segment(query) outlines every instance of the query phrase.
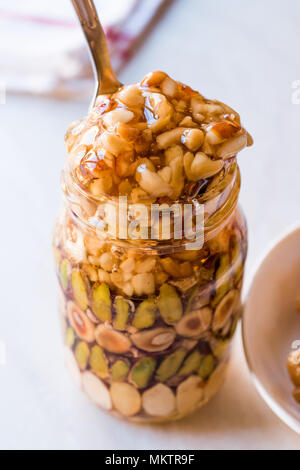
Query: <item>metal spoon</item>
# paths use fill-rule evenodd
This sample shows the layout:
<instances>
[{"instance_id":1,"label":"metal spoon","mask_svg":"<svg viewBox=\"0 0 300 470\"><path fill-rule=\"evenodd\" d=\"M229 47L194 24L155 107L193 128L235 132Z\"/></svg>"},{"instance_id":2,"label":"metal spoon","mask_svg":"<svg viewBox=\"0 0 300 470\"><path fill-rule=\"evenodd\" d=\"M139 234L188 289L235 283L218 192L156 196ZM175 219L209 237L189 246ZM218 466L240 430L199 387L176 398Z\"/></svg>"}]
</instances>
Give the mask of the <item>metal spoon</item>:
<instances>
[{"instance_id":1,"label":"metal spoon","mask_svg":"<svg viewBox=\"0 0 300 470\"><path fill-rule=\"evenodd\" d=\"M104 31L99 20L93 0L71 0L81 25L82 29L87 41L91 57L96 84L95 94L91 103L91 109L94 105L98 95L109 94L113 93L122 85L117 78L111 64L110 58Z\"/></svg>"}]
</instances>

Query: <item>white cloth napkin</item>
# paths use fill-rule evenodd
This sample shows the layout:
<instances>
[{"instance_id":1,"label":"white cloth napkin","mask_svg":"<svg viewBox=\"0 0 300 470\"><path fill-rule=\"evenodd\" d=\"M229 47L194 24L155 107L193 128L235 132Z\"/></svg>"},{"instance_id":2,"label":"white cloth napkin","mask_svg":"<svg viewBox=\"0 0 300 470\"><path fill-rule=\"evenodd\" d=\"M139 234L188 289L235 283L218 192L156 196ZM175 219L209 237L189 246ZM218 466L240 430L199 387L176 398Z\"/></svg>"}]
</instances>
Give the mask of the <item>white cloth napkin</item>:
<instances>
[{"instance_id":1,"label":"white cloth napkin","mask_svg":"<svg viewBox=\"0 0 300 470\"><path fill-rule=\"evenodd\" d=\"M92 73L89 58L82 33L78 23L70 0L25 0L9 0L0 0L0 81L5 84L7 92L35 94L53 96L60 98L84 98L90 90L92 77ZM95 0L100 19L105 29L109 44L113 66L117 70L124 66L132 53L137 40L143 33L148 25L154 18L165 0Z\"/></svg>"}]
</instances>

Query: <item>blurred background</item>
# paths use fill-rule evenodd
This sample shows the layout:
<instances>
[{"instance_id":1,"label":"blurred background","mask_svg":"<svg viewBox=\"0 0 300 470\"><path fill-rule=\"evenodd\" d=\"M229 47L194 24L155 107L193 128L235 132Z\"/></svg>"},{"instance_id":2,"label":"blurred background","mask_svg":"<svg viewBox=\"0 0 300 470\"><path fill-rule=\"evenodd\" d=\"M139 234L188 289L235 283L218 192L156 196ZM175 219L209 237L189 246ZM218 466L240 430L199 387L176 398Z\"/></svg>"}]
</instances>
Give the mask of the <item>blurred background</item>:
<instances>
[{"instance_id":1,"label":"blurred background","mask_svg":"<svg viewBox=\"0 0 300 470\"><path fill-rule=\"evenodd\" d=\"M0 0L0 69L1 205L2 211L0 239L1 247L0 281L1 289L0 362L0 448L73 449L194 449L233 449L300 448L299 438L275 417L258 396L251 382L243 354L240 333L236 337L234 356L226 384L218 396L200 412L183 422L164 426L139 429L108 417L96 409L73 387L62 362L59 319L56 313L56 284L50 245L53 222L61 200L59 179L65 153L63 138L68 123L86 115L93 90L93 79L84 41L69 0L9 0ZM108 38L113 62L123 83L138 81L149 71L160 69L198 90L207 97L221 100L239 111L244 125L254 137L255 145L239 157L242 176L241 202L249 223L249 253L246 275L246 293L255 261L274 237L299 219L300 171L299 139L300 131L300 108L297 90L300 86L300 4L298 0L255 0L249 1L225 0L95 0Z\"/></svg>"}]
</instances>

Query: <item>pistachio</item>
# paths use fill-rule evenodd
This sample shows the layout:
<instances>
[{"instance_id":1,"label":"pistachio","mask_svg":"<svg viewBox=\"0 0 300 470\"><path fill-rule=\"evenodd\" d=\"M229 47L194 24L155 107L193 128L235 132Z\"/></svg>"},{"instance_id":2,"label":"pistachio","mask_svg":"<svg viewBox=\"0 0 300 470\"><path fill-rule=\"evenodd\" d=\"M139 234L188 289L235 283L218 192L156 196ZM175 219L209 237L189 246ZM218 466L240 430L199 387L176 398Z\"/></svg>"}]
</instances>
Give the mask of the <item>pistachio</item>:
<instances>
[{"instance_id":1,"label":"pistachio","mask_svg":"<svg viewBox=\"0 0 300 470\"><path fill-rule=\"evenodd\" d=\"M75 303L69 301L67 305L67 315L70 323L79 338L86 341L90 343L94 341L95 337L95 328L93 324L89 319L85 313L79 309Z\"/></svg>"},{"instance_id":2,"label":"pistachio","mask_svg":"<svg viewBox=\"0 0 300 470\"><path fill-rule=\"evenodd\" d=\"M130 305L129 301L120 296L117 296L115 300L114 305L116 316L114 320L114 327L118 330L125 330L128 320L130 313Z\"/></svg>"},{"instance_id":3,"label":"pistachio","mask_svg":"<svg viewBox=\"0 0 300 470\"><path fill-rule=\"evenodd\" d=\"M167 258L162 258L161 257L160 262L163 268L167 273L176 278L180 278L181 276L180 268L179 263L170 257L165 257Z\"/></svg>"},{"instance_id":4,"label":"pistachio","mask_svg":"<svg viewBox=\"0 0 300 470\"><path fill-rule=\"evenodd\" d=\"M171 415L175 410L175 398L174 394L170 388L163 384L158 384L143 393L142 400L142 405L144 410L148 415L158 417L166 417Z\"/></svg>"},{"instance_id":5,"label":"pistachio","mask_svg":"<svg viewBox=\"0 0 300 470\"><path fill-rule=\"evenodd\" d=\"M212 326L213 331L216 333L225 326L225 325L234 312L237 305L238 291L234 289L232 290L221 300L216 309L214 315Z\"/></svg>"},{"instance_id":6,"label":"pistachio","mask_svg":"<svg viewBox=\"0 0 300 470\"><path fill-rule=\"evenodd\" d=\"M113 380L116 381L121 381L125 379L129 371L129 367L128 363L123 360L117 360L111 367L111 375Z\"/></svg>"},{"instance_id":7,"label":"pistachio","mask_svg":"<svg viewBox=\"0 0 300 470\"><path fill-rule=\"evenodd\" d=\"M109 390L101 379L98 378L92 373L88 371L82 374L82 382L83 388L85 392L91 400L98 406L108 411L111 410L112 406Z\"/></svg>"},{"instance_id":8,"label":"pistachio","mask_svg":"<svg viewBox=\"0 0 300 470\"><path fill-rule=\"evenodd\" d=\"M69 277L71 270L71 266L68 260L66 259L65 259L61 262L60 267L60 277L62 286L64 290L67 290L69 282Z\"/></svg>"},{"instance_id":9,"label":"pistachio","mask_svg":"<svg viewBox=\"0 0 300 470\"><path fill-rule=\"evenodd\" d=\"M158 368L156 373L155 378L157 382L164 382L175 375L179 369L186 355L187 351L184 349L178 349L164 359Z\"/></svg>"},{"instance_id":10,"label":"pistachio","mask_svg":"<svg viewBox=\"0 0 300 470\"><path fill-rule=\"evenodd\" d=\"M222 168L224 164L222 160L213 160L208 157L205 153L199 152L194 156L191 152L187 152L184 156L184 167L187 178L192 181L197 181L200 179L210 178L219 172Z\"/></svg>"},{"instance_id":11,"label":"pistachio","mask_svg":"<svg viewBox=\"0 0 300 470\"><path fill-rule=\"evenodd\" d=\"M169 348L173 343L175 339L176 335L174 328L161 328L163 327L145 331L139 332L132 335L131 338L132 341L136 347L144 351L151 352L156 352L163 351Z\"/></svg>"},{"instance_id":12,"label":"pistachio","mask_svg":"<svg viewBox=\"0 0 300 470\"><path fill-rule=\"evenodd\" d=\"M133 319L132 324L135 328L142 329L151 327L155 322L156 321L157 307L155 301L151 299L147 299L140 303L136 311Z\"/></svg>"},{"instance_id":13,"label":"pistachio","mask_svg":"<svg viewBox=\"0 0 300 470\"><path fill-rule=\"evenodd\" d=\"M201 379L197 376L193 375L188 378L178 386L177 390L176 399L176 403L179 413L185 414L195 409L199 403L203 400L204 395L203 388L203 383Z\"/></svg>"},{"instance_id":14,"label":"pistachio","mask_svg":"<svg viewBox=\"0 0 300 470\"><path fill-rule=\"evenodd\" d=\"M237 237L233 237L232 236L230 245L231 247L231 261L234 273L234 283L238 283L242 276L243 272L243 266L244 266L242 254L240 245L239 241Z\"/></svg>"},{"instance_id":15,"label":"pistachio","mask_svg":"<svg viewBox=\"0 0 300 470\"><path fill-rule=\"evenodd\" d=\"M91 350L89 361L89 366L90 364L91 369L98 377L103 378L107 377L108 373L108 367L107 360L104 353L103 349L99 346L95 345Z\"/></svg>"},{"instance_id":16,"label":"pistachio","mask_svg":"<svg viewBox=\"0 0 300 470\"><path fill-rule=\"evenodd\" d=\"M71 284L74 298L77 303L82 310L86 310L88 306L89 303L87 293L86 285L83 277L81 272L76 270L73 270L71 276Z\"/></svg>"},{"instance_id":17,"label":"pistachio","mask_svg":"<svg viewBox=\"0 0 300 470\"><path fill-rule=\"evenodd\" d=\"M110 391L113 404L116 410L121 414L128 417L136 414L140 411L141 407L141 397L138 391L132 386L126 383L121 383L117 382L112 384Z\"/></svg>"},{"instance_id":18,"label":"pistachio","mask_svg":"<svg viewBox=\"0 0 300 470\"><path fill-rule=\"evenodd\" d=\"M71 375L75 383L78 387L81 385L81 374L76 360L73 353L69 348L69 347L65 346L64 351L65 364Z\"/></svg>"},{"instance_id":19,"label":"pistachio","mask_svg":"<svg viewBox=\"0 0 300 470\"><path fill-rule=\"evenodd\" d=\"M193 351L192 351L190 355L187 357L178 373L179 376L184 376L189 375L197 371L199 368L201 364L203 357L197 349Z\"/></svg>"},{"instance_id":20,"label":"pistachio","mask_svg":"<svg viewBox=\"0 0 300 470\"><path fill-rule=\"evenodd\" d=\"M84 341L80 341L76 346L75 351L75 356L80 369L85 370L87 366L90 353L90 350L88 346Z\"/></svg>"},{"instance_id":21,"label":"pistachio","mask_svg":"<svg viewBox=\"0 0 300 470\"><path fill-rule=\"evenodd\" d=\"M225 379L226 369L227 371L228 362L224 361L222 361L212 373L210 376L208 381L204 388L205 401L207 401L211 399L217 392L221 386Z\"/></svg>"},{"instance_id":22,"label":"pistachio","mask_svg":"<svg viewBox=\"0 0 300 470\"><path fill-rule=\"evenodd\" d=\"M220 255L219 261L219 265L216 271L216 276L215 274L216 282L216 293L214 298L212 302L212 307L216 307L220 301L228 291L230 288L231 281L230 276L230 270L231 264L229 255L227 253Z\"/></svg>"},{"instance_id":23,"label":"pistachio","mask_svg":"<svg viewBox=\"0 0 300 470\"><path fill-rule=\"evenodd\" d=\"M227 339L225 340L217 340L216 343L212 349L213 351L214 356L219 359L223 358L227 353L229 348L230 341Z\"/></svg>"},{"instance_id":24,"label":"pistachio","mask_svg":"<svg viewBox=\"0 0 300 470\"><path fill-rule=\"evenodd\" d=\"M166 323L171 325L179 321L182 316L183 312L182 304L179 296L175 288L168 284L163 284L160 288L160 293L158 299L158 307L161 315Z\"/></svg>"},{"instance_id":25,"label":"pistachio","mask_svg":"<svg viewBox=\"0 0 300 470\"><path fill-rule=\"evenodd\" d=\"M114 330L110 326L104 325L99 325L96 329L95 333L95 337L98 344L106 350L113 353L120 354L126 353L130 350L131 344L130 340L123 334Z\"/></svg>"},{"instance_id":26,"label":"pistachio","mask_svg":"<svg viewBox=\"0 0 300 470\"><path fill-rule=\"evenodd\" d=\"M176 326L176 330L179 335L187 337L197 337L204 333L204 332L208 330L211 324L212 316L212 311L209 307L205 307L198 310L196 310L184 315Z\"/></svg>"},{"instance_id":27,"label":"pistachio","mask_svg":"<svg viewBox=\"0 0 300 470\"><path fill-rule=\"evenodd\" d=\"M130 374L129 378L131 382L139 388L146 388L155 370L156 364L156 360L150 357L146 357L139 360L134 366Z\"/></svg>"},{"instance_id":28,"label":"pistachio","mask_svg":"<svg viewBox=\"0 0 300 470\"><path fill-rule=\"evenodd\" d=\"M67 329L65 335L65 342L67 346L71 349L73 346L75 342L75 334L74 330L70 327L68 328Z\"/></svg>"},{"instance_id":29,"label":"pistachio","mask_svg":"<svg viewBox=\"0 0 300 470\"><path fill-rule=\"evenodd\" d=\"M110 291L108 286L104 283L100 284L94 284L92 292L92 301L91 303L93 312L98 319L103 322L107 322L111 320L111 304Z\"/></svg>"},{"instance_id":30,"label":"pistachio","mask_svg":"<svg viewBox=\"0 0 300 470\"><path fill-rule=\"evenodd\" d=\"M198 375L204 380L208 380L207 379L212 373L215 367L215 362L214 357L210 354L204 358L198 371Z\"/></svg>"}]
</instances>

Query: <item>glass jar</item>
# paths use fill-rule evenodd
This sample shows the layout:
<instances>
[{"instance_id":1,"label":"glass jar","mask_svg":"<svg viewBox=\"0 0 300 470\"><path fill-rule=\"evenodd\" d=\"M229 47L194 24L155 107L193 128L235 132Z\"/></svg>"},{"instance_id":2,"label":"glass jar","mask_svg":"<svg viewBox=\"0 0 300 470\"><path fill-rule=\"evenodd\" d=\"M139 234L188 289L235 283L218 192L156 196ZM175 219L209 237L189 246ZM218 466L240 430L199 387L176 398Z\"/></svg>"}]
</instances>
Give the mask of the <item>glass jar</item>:
<instances>
[{"instance_id":1,"label":"glass jar","mask_svg":"<svg viewBox=\"0 0 300 470\"><path fill-rule=\"evenodd\" d=\"M120 417L137 422L158 422L179 419L207 403L216 393L224 380L230 353L230 345L240 313L240 298L247 247L247 231L244 217L237 203L240 186L240 176L236 158L228 160L222 172L205 186L205 192L198 191L196 199L204 208L204 244L196 249L187 249L186 240L174 241L171 234L168 244L160 240L125 240L106 234L105 240L97 230L99 201L87 194L77 185L71 170L68 166L64 170L62 184L65 201L56 223L54 239L54 250L61 296L60 309L62 318L66 363L76 382L96 405Z\"/></svg>"}]
</instances>

